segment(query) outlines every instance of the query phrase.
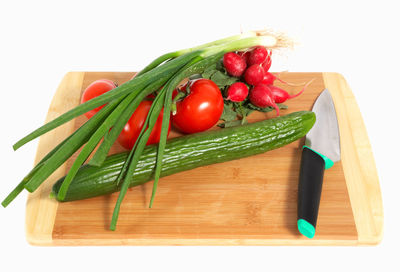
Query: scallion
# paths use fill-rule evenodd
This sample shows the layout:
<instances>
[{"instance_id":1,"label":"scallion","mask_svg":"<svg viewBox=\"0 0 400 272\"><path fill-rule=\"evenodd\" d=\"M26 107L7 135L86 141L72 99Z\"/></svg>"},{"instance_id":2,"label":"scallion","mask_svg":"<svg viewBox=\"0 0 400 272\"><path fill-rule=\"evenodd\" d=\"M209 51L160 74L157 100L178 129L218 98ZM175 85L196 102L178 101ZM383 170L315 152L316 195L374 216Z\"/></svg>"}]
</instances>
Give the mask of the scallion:
<instances>
[{"instance_id":1,"label":"scallion","mask_svg":"<svg viewBox=\"0 0 400 272\"><path fill-rule=\"evenodd\" d=\"M122 181L121 190L114 209L110 229L115 230L121 205L129 186L129 182L135 170L136 166L160 113L163 109L163 117L154 173L154 183L149 207L152 207L157 186L161 173L163 158L168 132L173 91L181 81L195 74L201 74L206 68L220 60L224 53L231 51L240 50L260 45L271 48L288 47L287 40L269 33L255 32L248 32L187 49L180 50L163 55L152 62L136 75L133 79L106 93L79 105L37 129L20 140L12 146L15 150L32 140L82 114L102 105L107 104L103 108L71 135L58 145L43 158L5 199L2 204L5 208L24 188L31 192L35 191L50 175L79 149L83 146L62 184L58 194L60 200L64 199L69 186L78 170L100 142L104 138L89 164L101 165L106 157L112 145L135 110L147 95L159 90L152 104L144 125L118 177L118 182Z\"/></svg>"}]
</instances>

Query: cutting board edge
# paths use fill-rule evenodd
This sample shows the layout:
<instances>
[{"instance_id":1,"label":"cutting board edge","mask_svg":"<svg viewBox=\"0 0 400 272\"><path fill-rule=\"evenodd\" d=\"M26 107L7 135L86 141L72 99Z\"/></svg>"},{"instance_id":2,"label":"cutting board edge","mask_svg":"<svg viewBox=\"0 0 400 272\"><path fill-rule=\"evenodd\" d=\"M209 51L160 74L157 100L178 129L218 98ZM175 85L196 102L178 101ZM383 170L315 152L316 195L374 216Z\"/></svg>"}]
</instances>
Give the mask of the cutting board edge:
<instances>
[{"instance_id":1,"label":"cutting board edge","mask_svg":"<svg viewBox=\"0 0 400 272\"><path fill-rule=\"evenodd\" d=\"M361 245L376 245L380 243L383 237L383 205L378 175L367 132L361 113L355 98L351 89L344 77L340 73L330 72L324 72L323 77L326 88L330 90L334 101L340 127L347 127L347 130L340 129L340 138L353 137L354 141L346 141L346 147L341 141L341 145L342 158L347 187L349 195L358 234L358 243ZM353 161L351 170L344 161ZM335 101L344 101L344 103L338 103Z\"/></svg>"},{"instance_id":2,"label":"cutting board edge","mask_svg":"<svg viewBox=\"0 0 400 272\"><path fill-rule=\"evenodd\" d=\"M308 239L304 238L300 239L223 239L219 238L211 239L189 239L179 238L149 239L144 239L65 239L56 239L52 240L44 239L39 239L31 240L29 244L36 246L355 246L359 245L357 240L348 239L326 240Z\"/></svg>"},{"instance_id":3,"label":"cutting board edge","mask_svg":"<svg viewBox=\"0 0 400 272\"><path fill-rule=\"evenodd\" d=\"M56 200L48 198L52 186L56 180L64 175L66 170L66 164L64 164L52 175L33 193L28 194L26 206L25 223L25 234L27 242L32 245L53 245L53 240L52 235L58 204ZM61 81L54 95L46 117L45 124L72 108L79 104L80 94L85 72L68 72ZM74 122L73 120L41 136L38 145L34 165L35 165L46 155L44 151L49 149L57 144L53 142L54 138L62 140L63 136L71 134L74 129Z\"/></svg>"}]
</instances>

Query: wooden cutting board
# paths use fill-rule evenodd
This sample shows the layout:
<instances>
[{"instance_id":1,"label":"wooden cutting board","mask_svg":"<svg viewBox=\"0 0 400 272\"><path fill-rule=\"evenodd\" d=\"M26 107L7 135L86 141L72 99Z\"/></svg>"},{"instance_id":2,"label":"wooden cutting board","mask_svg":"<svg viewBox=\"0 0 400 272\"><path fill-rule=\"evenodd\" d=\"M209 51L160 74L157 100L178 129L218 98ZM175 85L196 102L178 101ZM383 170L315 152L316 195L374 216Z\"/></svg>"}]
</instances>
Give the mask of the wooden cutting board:
<instances>
[{"instance_id":1,"label":"wooden cutting board","mask_svg":"<svg viewBox=\"0 0 400 272\"><path fill-rule=\"evenodd\" d=\"M342 161L335 164L325 175L316 235L312 240L298 234L296 223L297 211L297 189L302 139L280 149L244 159L203 167L162 178L159 184L153 208L148 208L153 182L129 189L122 206L116 232L108 230L113 209L118 193L74 202L60 203L48 197L53 183L65 174L71 163L71 159L56 171L35 193L29 195L26 210L26 233L28 242L34 245L264 245L372 245L381 242L383 226L383 209L378 177L366 130L354 97L344 78L338 73L283 73L279 76L288 82L300 83L315 79L303 95L286 103L290 107L281 114L302 110L310 110L316 98L325 87L329 89L335 102L340 130ZM52 101L46 121L50 121L79 103L82 91L94 80L104 78L113 80L120 84L130 79L135 73L123 72L69 72L63 79ZM87 119L82 116L41 137L35 163ZM257 113L250 114L250 122L273 117L275 113ZM280 85L290 92L295 93L301 87L291 87ZM119 145L115 144L111 153L123 151ZM175 137L181 135L173 130L170 136Z\"/></svg>"}]
</instances>

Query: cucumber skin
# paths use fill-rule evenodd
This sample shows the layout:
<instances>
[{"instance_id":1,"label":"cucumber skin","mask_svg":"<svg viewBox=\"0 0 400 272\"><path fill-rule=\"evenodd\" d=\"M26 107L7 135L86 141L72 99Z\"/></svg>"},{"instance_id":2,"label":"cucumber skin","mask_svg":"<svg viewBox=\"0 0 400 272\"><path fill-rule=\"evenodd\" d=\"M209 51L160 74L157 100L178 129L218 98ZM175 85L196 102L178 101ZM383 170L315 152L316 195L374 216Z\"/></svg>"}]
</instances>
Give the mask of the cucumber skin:
<instances>
[{"instance_id":1,"label":"cucumber skin","mask_svg":"<svg viewBox=\"0 0 400 272\"><path fill-rule=\"evenodd\" d=\"M258 154L281 147L302 138L314 125L316 118L314 113L309 111L299 111L280 117L246 125L188 135L169 140L166 145L163 160L161 176L167 176L179 172L211 164L233 160ZM119 191L122 184L117 185L116 180L129 153L125 152L107 157L102 166L98 167L87 165L82 166L71 183L64 201L71 201L94 197ZM141 156L134 174L131 180L130 187L140 185L153 179L157 149L157 145L150 145L145 148ZM64 177L53 184L52 194L58 200L57 194Z\"/></svg>"}]
</instances>

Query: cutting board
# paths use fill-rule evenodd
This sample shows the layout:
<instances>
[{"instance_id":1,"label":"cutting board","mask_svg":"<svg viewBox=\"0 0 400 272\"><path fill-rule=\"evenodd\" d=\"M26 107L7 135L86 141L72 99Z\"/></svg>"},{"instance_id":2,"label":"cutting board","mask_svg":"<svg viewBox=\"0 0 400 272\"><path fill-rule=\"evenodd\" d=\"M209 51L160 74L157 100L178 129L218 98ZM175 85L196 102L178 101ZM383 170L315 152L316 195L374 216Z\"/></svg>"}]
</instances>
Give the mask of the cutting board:
<instances>
[{"instance_id":1,"label":"cutting board","mask_svg":"<svg viewBox=\"0 0 400 272\"><path fill-rule=\"evenodd\" d=\"M325 87L331 91L337 112L340 132L342 160L325 172L317 230L314 239L309 239L299 234L296 227L297 211L297 189L301 150L304 138L282 148L248 158L202 167L160 179L153 209L148 208L153 182L129 189L122 205L116 232L108 229L113 209L118 193L74 202L59 203L48 197L52 184L66 173L72 163L71 159L62 166L35 192L29 195L26 208L26 235L29 243L35 245L236 245L373 245L381 242L383 226L383 209L378 177L366 130L354 96L344 78L339 73L283 73L279 75L283 80L293 83L302 83L314 79L312 83L300 97L286 102L288 109L282 111L282 115L299 110L311 110L314 101ZM135 74L129 72L69 72L62 80L49 108L47 122L79 104L81 93L95 79L108 78L122 85ZM40 137L35 163L86 120L82 116ZM250 122L274 117L275 113L256 113L249 115ZM292 93L297 92L301 87L278 85ZM122 152L122 147L115 143L110 153ZM179 137L179 133L173 129L170 137Z\"/></svg>"}]
</instances>

